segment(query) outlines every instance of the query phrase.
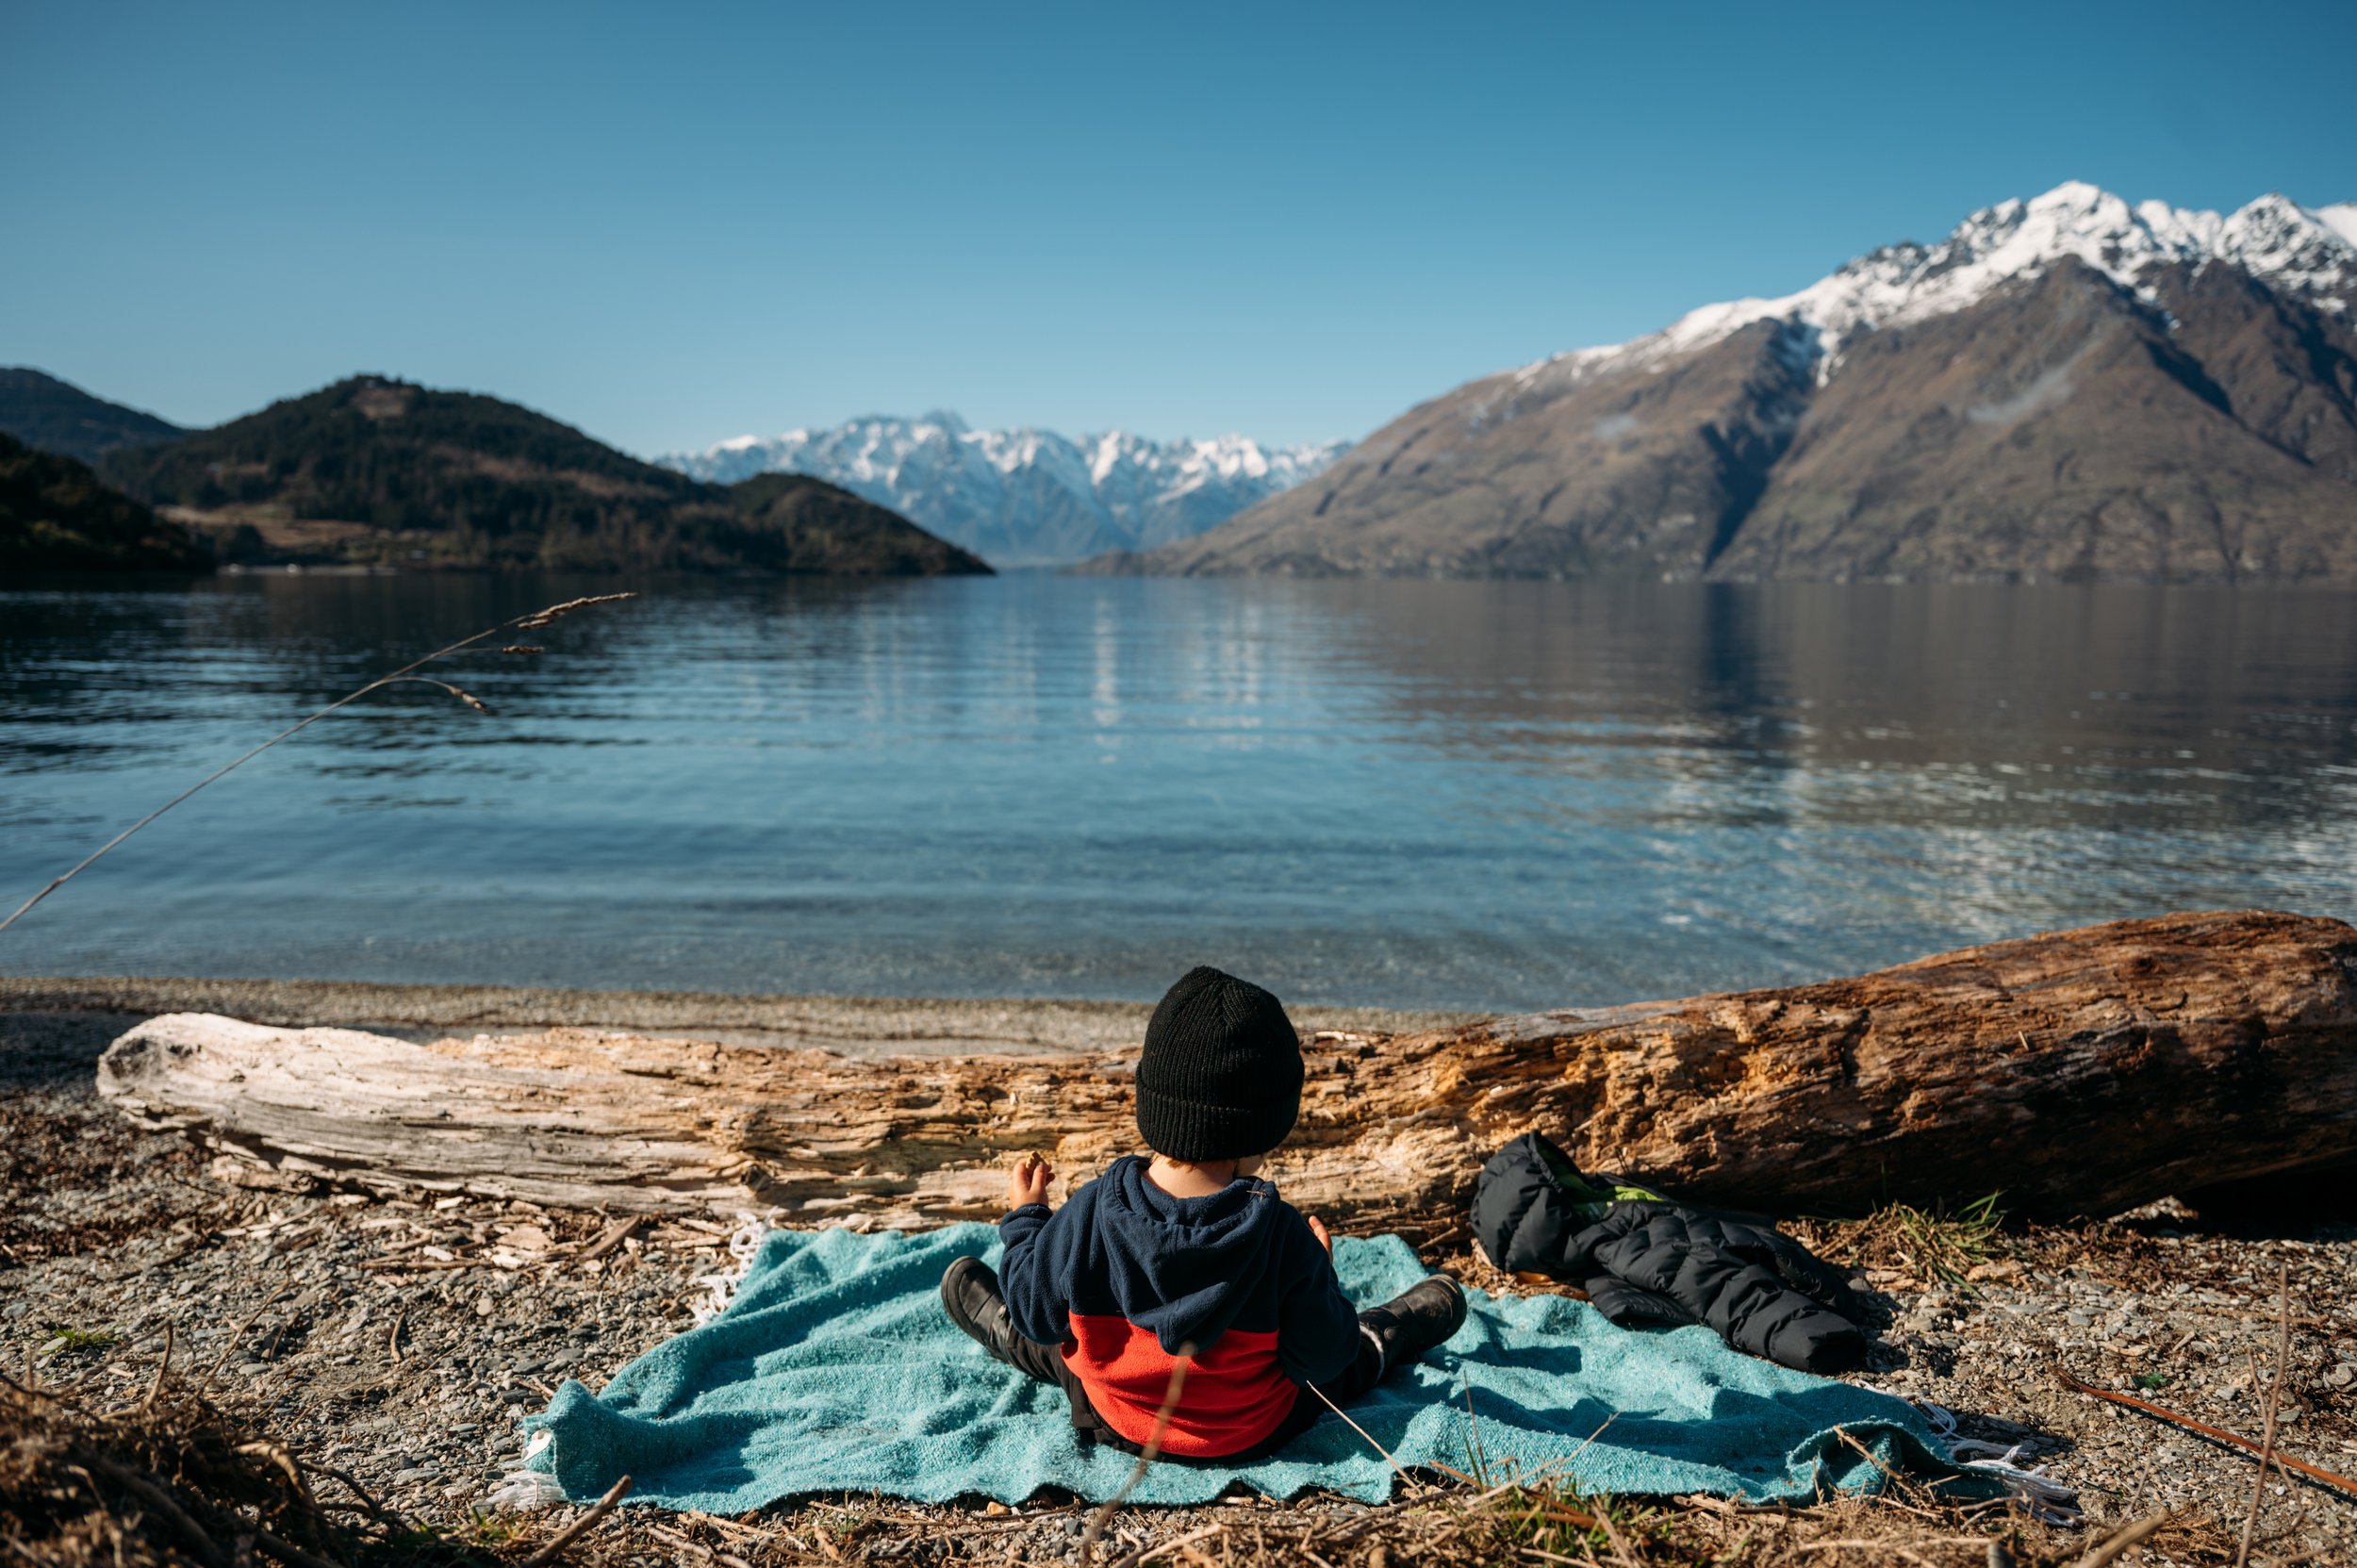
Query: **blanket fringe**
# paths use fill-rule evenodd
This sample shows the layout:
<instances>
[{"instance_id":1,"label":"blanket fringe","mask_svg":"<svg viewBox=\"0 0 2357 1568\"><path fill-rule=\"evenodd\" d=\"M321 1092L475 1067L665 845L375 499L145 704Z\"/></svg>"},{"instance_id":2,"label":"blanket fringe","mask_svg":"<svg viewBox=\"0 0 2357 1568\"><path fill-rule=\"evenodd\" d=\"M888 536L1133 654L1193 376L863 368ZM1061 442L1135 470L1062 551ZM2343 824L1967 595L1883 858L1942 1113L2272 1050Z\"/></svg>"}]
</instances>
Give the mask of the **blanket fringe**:
<instances>
[{"instance_id":1,"label":"blanket fringe","mask_svg":"<svg viewBox=\"0 0 2357 1568\"><path fill-rule=\"evenodd\" d=\"M500 1484L486 1498L487 1505L496 1511L528 1511L564 1504L569 1501L554 1475L546 1472L521 1471L503 1477Z\"/></svg>"},{"instance_id":2,"label":"blanket fringe","mask_svg":"<svg viewBox=\"0 0 2357 1568\"><path fill-rule=\"evenodd\" d=\"M737 1216L741 1223L728 1239L727 1247L733 1261L729 1269L696 1278L691 1283L705 1293L704 1298L688 1303L698 1327L708 1324L727 1310L749 1273L761 1244L772 1227L772 1220L741 1212Z\"/></svg>"},{"instance_id":3,"label":"blanket fringe","mask_svg":"<svg viewBox=\"0 0 2357 1568\"><path fill-rule=\"evenodd\" d=\"M1930 1400L1879 1389L1907 1401L1924 1414L1950 1462L1962 1470L1997 1480L2003 1486L2015 1505L2043 1523L2070 1527L2084 1523L2073 1488L2048 1473L2045 1465L2022 1466L2023 1444L2007 1445L1962 1436L1955 1412Z\"/></svg>"},{"instance_id":4,"label":"blanket fringe","mask_svg":"<svg viewBox=\"0 0 2357 1568\"><path fill-rule=\"evenodd\" d=\"M485 1499L496 1511L525 1511L563 1504L569 1500L556 1477L550 1472L519 1468L502 1477L499 1484ZM551 1445L552 1434L543 1431L534 1434L519 1461L525 1465Z\"/></svg>"},{"instance_id":5,"label":"blanket fringe","mask_svg":"<svg viewBox=\"0 0 2357 1568\"><path fill-rule=\"evenodd\" d=\"M735 1217L741 1222L728 1239L726 1246L732 1261L729 1268L693 1279L691 1285L704 1294L687 1304L699 1327L708 1324L727 1310L749 1273L761 1244L773 1226L778 1211L766 1217L741 1211ZM521 1467L503 1476L486 1499L490 1507L501 1511L530 1510L565 1503L568 1499L556 1478L549 1472ZM521 1457L524 1467L549 1445L552 1434L543 1431L536 1434Z\"/></svg>"}]
</instances>

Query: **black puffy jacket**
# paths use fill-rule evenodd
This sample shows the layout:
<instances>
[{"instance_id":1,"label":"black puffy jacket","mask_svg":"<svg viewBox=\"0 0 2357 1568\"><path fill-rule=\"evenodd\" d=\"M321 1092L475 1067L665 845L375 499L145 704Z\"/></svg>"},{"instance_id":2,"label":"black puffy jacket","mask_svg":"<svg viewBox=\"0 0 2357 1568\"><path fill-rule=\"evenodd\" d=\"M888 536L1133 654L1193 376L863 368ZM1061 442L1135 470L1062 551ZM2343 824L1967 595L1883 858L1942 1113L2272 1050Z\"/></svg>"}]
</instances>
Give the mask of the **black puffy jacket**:
<instances>
[{"instance_id":1,"label":"black puffy jacket","mask_svg":"<svg viewBox=\"0 0 2357 1568\"><path fill-rule=\"evenodd\" d=\"M1494 1265L1515 1273L1539 1273L1584 1289L1594 1306L1617 1325L1705 1323L1737 1348L1799 1369L1822 1373L1853 1368L1864 1362L1865 1337L1854 1322L1859 1307L1842 1276L1791 1239L1762 1224L1674 1203L1651 1193L1584 1177L1562 1152L1538 1133L1528 1133L1507 1146L1490 1160L1477 1180L1473 1214L1475 1234Z\"/></svg>"}]
</instances>

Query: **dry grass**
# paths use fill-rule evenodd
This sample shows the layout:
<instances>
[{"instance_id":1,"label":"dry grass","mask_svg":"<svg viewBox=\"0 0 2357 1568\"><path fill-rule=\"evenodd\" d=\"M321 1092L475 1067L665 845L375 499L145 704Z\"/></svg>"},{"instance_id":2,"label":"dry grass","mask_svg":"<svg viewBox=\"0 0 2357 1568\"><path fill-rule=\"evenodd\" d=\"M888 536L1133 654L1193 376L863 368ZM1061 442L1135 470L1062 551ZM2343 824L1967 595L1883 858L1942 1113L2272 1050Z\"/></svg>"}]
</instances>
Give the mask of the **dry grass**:
<instances>
[{"instance_id":1,"label":"dry grass","mask_svg":"<svg viewBox=\"0 0 2357 1568\"><path fill-rule=\"evenodd\" d=\"M1976 1266L1995 1261L2003 1254L2006 1216L1999 1206L2001 1195L1992 1194L1955 1209L1924 1210L1904 1204L1889 1204L1860 1220L1803 1220L1785 1227L1828 1262L1846 1267L1882 1271L1925 1283L1963 1281Z\"/></svg>"},{"instance_id":2,"label":"dry grass","mask_svg":"<svg viewBox=\"0 0 2357 1568\"><path fill-rule=\"evenodd\" d=\"M1078 1501L1022 1509L914 1509L872 1498L808 1499L733 1519L628 1508L590 1521L563 1511L519 1523L477 1515L464 1527L435 1529L387 1509L335 1469L291 1450L169 1375L138 1398L94 1411L72 1389L0 1379L0 1552L32 1568L519 1568L547 1554L596 1568L653 1561L726 1568L812 1562L1011 1563L1034 1560L1042 1527L1065 1558L1092 1510ZM1904 1484L1885 1499L1844 1499L1806 1509L1749 1510L1704 1497L1638 1503L1592 1494L1551 1477L1495 1478L1420 1477L1398 1505L1352 1511L1247 1497L1193 1510L1125 1510L1110 1518L1096 1561L1114 1567L1304 1563L1332 1568L1405 1568L1418 1563L1570 1563L1651 1568L1714 1563L1766 1568L1904 1562L1936 1568L2061 1567L2085 1547L1987 1504L1958 1508ZM2232 1541L2219 1527L2179 1524L2154 1540L2179 1560L2228 1561Z\"/></svg>"},{"instance_id":3,"label":"dry grass","mask_svg":"<svg viewBox=\"0 0 2357 1568\"><path fill-rule=\"evenodd\" d=\"M0 1543L15 1560L46 1568L146 1568L150 1565L198 1564L205 1568L251 1568L260 1558L292 1568L356 1568L362 1564L460 1565L486 1558L387 1512L327 1467L311 1464L216 1408L184 1382L161 1377L144 1398L106 1411L92 1411L67 1391L0 1378Z\"/></svg>"}]
</instances>

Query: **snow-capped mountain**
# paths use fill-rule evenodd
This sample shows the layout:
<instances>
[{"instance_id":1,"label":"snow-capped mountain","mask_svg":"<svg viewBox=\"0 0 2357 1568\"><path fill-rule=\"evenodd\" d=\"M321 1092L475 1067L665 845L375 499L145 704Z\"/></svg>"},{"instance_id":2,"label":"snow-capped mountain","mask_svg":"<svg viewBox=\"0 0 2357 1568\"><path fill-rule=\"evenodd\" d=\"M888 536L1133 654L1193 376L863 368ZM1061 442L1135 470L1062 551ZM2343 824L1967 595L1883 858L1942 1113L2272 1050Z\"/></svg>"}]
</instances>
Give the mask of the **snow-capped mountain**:
<instances>
[{"instance_id":1,"label":"snow-capped mountain","mask_svg":"<svg viewBox=\"0 0 2357 1568\"><path fill-rule=\"evenodd\" d=\"M713 482L731 483L766 471L795 471L820 477L900 512L931 532L1002 566L1059 565L1106 551L1148 549L1202 533L1254 503L1320 472L1349 447L1346 441L1268 449L1244 436L1158 442L1119 431L1074 438L1041 430L974 431L953 414L936 412L915 419L868 417L825 430L795 430L772 437L738 437L699 453L658 458L664 465Z\"/></svg>"},{"instance_id":2,"label":"snow-capped mountain","mask_svg":"<svg viewBox=\"0 0 2357 1568\"><path fill-rule=\"evenodd\" d=\"M2149 275L2158 269L2223 260L2346 317L2357 293L2357 201L2308 209L2272 192L2226 216L2148 200L2135 206L2089 183L2068 182L2032 200L2011 199L1973 213L1943 240L1929 246L1904 241L1875 250L1797 292L1778 298L1749 298L1700 306L1659 332L1623 343L1560 353L1515 372L1525 385L1550 371L1575 377L1605 369L1643 365L1708 346L1758 321L1789 322L1821 381L1838 370L1844 347L1859 335L1956 312L1977 304L2002 286L2039 276L2066 257L2075 259L2152 303Z\"/></svg>"},{"instance_id":3,"label":"snow-capped mountain","mask_svg":"<svg viewBox=\"0 0 2357 1568\"><path fill-rule=\"evenodd\" d=\"M1316 480L1261 503L1207 535L1089 569L1168 573L2202 582L2357 582L2357 202L2309 208L2271 193L2228 215L2129 201L2084 183L1978 210L1938 242L1885 245L1792 294L1707 305L1632 342L1570 352L1462 385L1369 436Z\"/></svg>"}]
</instances>

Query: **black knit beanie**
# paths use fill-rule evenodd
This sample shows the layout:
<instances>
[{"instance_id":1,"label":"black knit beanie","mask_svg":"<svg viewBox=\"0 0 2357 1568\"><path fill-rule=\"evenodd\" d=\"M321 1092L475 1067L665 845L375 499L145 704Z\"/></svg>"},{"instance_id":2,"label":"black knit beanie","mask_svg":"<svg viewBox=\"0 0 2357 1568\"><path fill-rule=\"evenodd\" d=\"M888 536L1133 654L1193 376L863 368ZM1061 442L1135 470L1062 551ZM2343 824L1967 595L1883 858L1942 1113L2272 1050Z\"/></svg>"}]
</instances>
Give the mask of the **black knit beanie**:
<instances>
[{"instance_id":1,"label":"black knit beanie","mask_svg":"<svg viewBox=\"0 0 2357 1568\"><path fill-rule=\"evenodd\" d=\"M1160 1001L1148 1024L1136 1075L1137 1126L1148 1147L1174 1160L1199 1163L1248 1157L1273 1151L1293 1129L1298 1114L1303 1066L1297 1035L1279 1000L1270 992L1209 966L1197 966L1179 980Z\"/></svg>"}]
</instances>

